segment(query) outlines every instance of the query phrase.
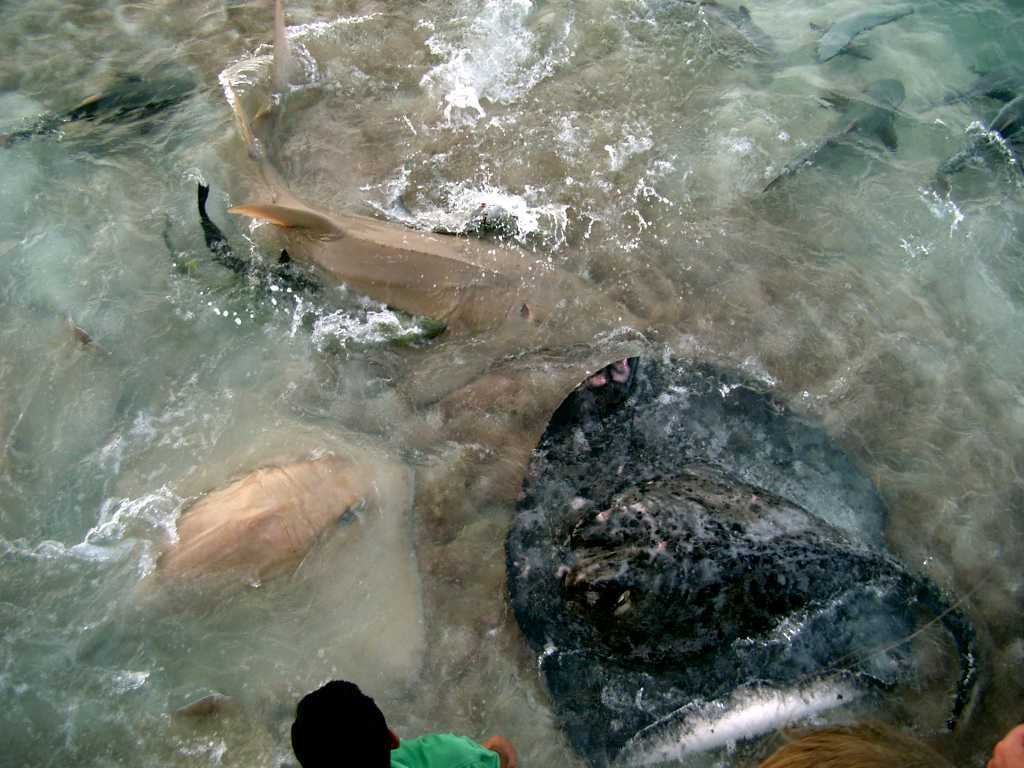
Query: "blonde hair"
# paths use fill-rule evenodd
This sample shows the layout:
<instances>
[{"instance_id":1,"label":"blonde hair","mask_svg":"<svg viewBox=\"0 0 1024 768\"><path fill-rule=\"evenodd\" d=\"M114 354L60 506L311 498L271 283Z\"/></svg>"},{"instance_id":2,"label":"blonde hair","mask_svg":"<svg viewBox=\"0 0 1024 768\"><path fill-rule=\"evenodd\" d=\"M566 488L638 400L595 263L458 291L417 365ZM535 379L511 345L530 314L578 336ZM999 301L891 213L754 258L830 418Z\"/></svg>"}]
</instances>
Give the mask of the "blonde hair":
<instances>
[{"instance_id":1,"label":"blonde hair","mask_svg":"<svg viewBox=\"0 0 1024 768\"><path fill-rule=\"evenodd\" d=\"M760 764L758 768L951 768L950 763L921 741L880 723L868 723L851 726L830 727L786 735L791 739Z\"/></svg>"}]
</instances>

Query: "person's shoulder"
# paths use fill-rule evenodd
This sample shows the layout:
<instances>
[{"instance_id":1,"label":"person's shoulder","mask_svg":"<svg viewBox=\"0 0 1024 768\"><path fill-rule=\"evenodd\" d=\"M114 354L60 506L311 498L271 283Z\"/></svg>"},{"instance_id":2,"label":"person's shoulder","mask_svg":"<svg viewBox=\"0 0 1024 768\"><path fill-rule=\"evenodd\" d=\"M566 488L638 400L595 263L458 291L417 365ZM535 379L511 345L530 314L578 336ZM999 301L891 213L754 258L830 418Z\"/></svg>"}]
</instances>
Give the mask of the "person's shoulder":
<instances>
[{"instance_id":1,"label":"person's shoulder","mask_svg":"<svg viewBox=\"0 0 1024 768\"><path fill-rule=\"evenodd\" d=\"M399 747L391 753L392 768L498 768L500 761L497 753L487 749L475 741L466 737L448 733L436 733L400 741Z\"/></svg>"}]
</instances>

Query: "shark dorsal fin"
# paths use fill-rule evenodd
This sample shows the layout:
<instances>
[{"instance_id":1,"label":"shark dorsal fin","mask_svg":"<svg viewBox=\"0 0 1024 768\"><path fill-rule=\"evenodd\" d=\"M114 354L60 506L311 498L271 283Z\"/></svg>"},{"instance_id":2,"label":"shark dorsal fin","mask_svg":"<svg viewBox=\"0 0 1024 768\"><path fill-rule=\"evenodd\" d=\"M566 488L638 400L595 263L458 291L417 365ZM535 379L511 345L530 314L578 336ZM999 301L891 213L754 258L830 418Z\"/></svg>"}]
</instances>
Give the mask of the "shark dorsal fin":
<instances>
[{"instance_id":1,"label":"shark dorsal fin","mask_svg":"<svg viewBox=\"0 0 1024 768\"><path fill-rule=\"evenodd\" d=\"M338 235L342 234L340 228L327 216L309 208L271 203L270 204L252 203L230 208L228 212L233 214L246 216L261 221L266 221L283 228L303 229L314 233Z\"/></svg>"}]
</instances>

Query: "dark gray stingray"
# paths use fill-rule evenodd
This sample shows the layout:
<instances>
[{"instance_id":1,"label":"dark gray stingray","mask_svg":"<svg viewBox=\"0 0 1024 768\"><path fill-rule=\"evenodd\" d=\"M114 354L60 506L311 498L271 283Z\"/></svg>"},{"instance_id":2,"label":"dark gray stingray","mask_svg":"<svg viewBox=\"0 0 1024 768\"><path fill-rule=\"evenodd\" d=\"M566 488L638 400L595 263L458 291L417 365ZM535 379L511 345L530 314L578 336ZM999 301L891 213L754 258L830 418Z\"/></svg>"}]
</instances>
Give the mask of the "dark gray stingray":
<instances>
[{"instance_id":1,"label":"dark gray stingray","mask_svg":"<svg viewBox=\"0 0 1024 768\"><path fill-rule=\"evenodd\" d=\"M1024 95L1018 95L1004 105L983 132L976 135L958 152L940 164L938 171L940 178L957 173L972 162L984 159L986 155L997 153L1005 155L1019 151L1024 142Z\"/></svg>"},{"instance_id":2,"label":"dark gray stingray","mask_svg":"<svg viewBox=\"0 0 1024 768\"><path fill-rule=\"evenodd\" d=\"M885 507L872 484L819 427L796 416L765 391L709 366L643 359L628 384L578 388L557 410L532 459L518 512L507 541L508 584L513 610L542 670L556 710L577 750L592 766L646 764L691 750L699 735L694 716L717 708L716 723L745 696L761 706L790 691L799 700L811 680L842 681L815 694L828 708L842 698L916 679L915 658L904 642L923 618L939 618L951 637L962 665L951 711L955 722L972 693L976 678L973 628L932 582L910 572L884 549Z\"/></svg>"},{"instance_id":3,"label":"dark gray stingray","mask_svg":"<svg viewBox=\"0 0 1024 768\"><path fill-rule=\"evenodd\" d=\"M893 127L897 111L906 96L902 82L894 79L883 79L874 82L866 89L864 100L855 100L845 109L834 130L812 148L789 163L764 187L763 192L770 190L785 178L794 174L802 168L820 160L823 154L855 135L879 142L892 152L897 148L897 138Z\"/></svg>"},{"instance_id":4,"label":"dark gray stingray","mask_svg":"<svg viewBox=\"0 0 1024 768\"><path fill-rule=\"evenodd\" d=\"M101 124L142 122L161 112L178 104L195 91L196 82L186 74L147 79L136 75L122 75L107 89L84 100L76 106L62 113L41 115L25 127L6 134L0 134L0 146L6 146L37 137L56 136L67 123L83 121Z\"/></svg>"}]
</instances>

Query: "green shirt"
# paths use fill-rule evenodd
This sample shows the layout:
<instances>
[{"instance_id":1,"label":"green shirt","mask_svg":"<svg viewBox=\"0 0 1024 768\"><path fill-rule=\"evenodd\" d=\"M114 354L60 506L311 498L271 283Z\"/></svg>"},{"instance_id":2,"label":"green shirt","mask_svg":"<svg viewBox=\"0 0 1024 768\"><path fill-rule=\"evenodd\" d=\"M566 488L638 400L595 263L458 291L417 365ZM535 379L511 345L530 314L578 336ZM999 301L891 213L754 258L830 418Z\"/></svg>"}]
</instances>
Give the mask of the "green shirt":
<instances>
[{"instance_id":1,"label":"green shirt","mask_svg":"<svg viewBox=\"0 0 1024 768\"><path fill-rule=\"evenodd\" d=\"M500 760L497 753L487 749L468 738L451 734L430 734L409 740L401 739L399 748L391 752L391 768L499 768Z\"/></svg>"}]
</instances>

